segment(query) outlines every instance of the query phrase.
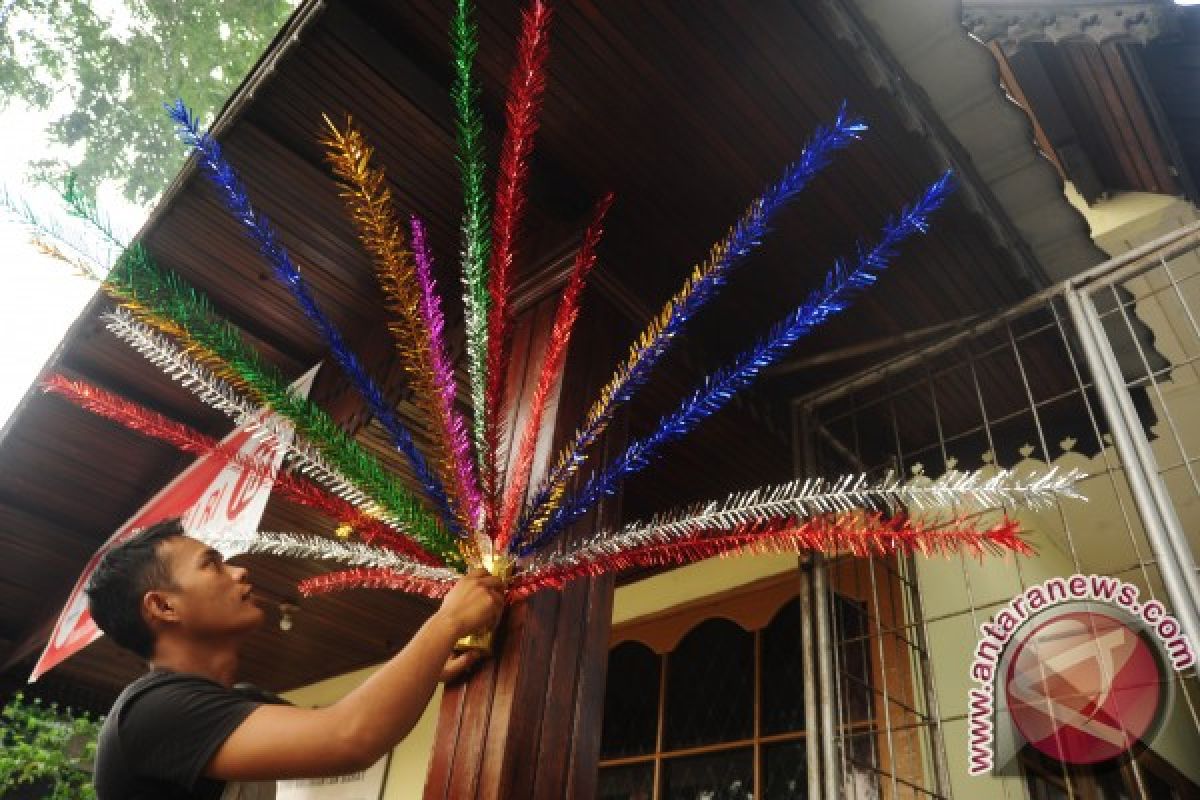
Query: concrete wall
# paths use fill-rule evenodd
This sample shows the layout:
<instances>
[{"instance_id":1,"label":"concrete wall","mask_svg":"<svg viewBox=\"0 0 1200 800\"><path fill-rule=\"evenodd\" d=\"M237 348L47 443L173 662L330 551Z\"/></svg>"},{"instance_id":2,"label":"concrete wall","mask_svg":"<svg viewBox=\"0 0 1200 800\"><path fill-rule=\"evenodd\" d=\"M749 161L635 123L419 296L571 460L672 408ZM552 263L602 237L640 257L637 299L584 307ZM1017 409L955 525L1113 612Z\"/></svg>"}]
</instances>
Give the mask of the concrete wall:
<instances>
[{"instance_id":1,"label":"concrete wall","mask_svg":"<svg viewBox=\"0 0 1200 800\"><path fill-rule=\"evenodd\" d=\"M419 800L422 795L436 730L437 714L441 699L441 690L439 686L413 732L393 750L384 789L383 800ZM323 706L331 704L359 685L378 668L374 667L337 676L284 694L288 700L300 706Z\"/></svg>"}]
</instances>

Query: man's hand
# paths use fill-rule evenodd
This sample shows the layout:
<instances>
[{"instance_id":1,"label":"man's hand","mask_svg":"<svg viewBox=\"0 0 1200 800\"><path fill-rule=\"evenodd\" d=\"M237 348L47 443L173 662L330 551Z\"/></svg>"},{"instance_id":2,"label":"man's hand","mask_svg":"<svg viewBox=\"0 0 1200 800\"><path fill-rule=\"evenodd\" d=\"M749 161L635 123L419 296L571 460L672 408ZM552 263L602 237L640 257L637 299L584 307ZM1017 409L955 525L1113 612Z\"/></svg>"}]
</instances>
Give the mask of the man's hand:
<instances>
[{"instance_id":1,"label":"man's hand","mask_svg":"<svg viewBox=\"0 0 1200 800\"><path fill-rule=\"evenodd\" d=\"M479 631L490 630L498 623L504 605L503 582L480 568L471 571L456 584L445 597L437 614L448 622L459 638Z\"/></svg>"},{"instance_id":2,"label":"man's hand","mask_svg":"<svg viewBox=\"0 0 1200 800\"><path fill-rule=\"evenodd\" d=\"M480 650L468 650L460 653L454 653L447 659L440 676L440 681L447 684L454 684L470 673L473 669L486 655Z\"/></svg>"}]
</instances>

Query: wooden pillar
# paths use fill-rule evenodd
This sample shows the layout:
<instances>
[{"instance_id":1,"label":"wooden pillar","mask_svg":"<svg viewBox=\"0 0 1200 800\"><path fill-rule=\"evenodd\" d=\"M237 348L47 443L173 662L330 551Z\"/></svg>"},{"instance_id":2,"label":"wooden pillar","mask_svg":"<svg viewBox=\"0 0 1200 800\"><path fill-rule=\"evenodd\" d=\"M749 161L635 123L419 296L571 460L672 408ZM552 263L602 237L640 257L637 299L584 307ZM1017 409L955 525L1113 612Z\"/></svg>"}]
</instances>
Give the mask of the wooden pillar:
<instances>
[{"instance_id":1,"label":"wooden pillar","mask_svg":"<svg viewBox=\"0 0 1200 800\"><path fill-rule=\"evenodd\" d=\"M545 591L508 610L500 628L495 654L464 684L444 691L432 759L424 791L424 800L462 800L466 798L585 798L594 796L599 749L613 590L612 577L578 581L561 592ZM612 367L611 327L606 331L598 319L604 315L585 311L571 344L562 391L550 400L542 426L555 434L545 438L535 459L534 474L538 475L560 442L572 433L596 387ZM520 435L557 302L557 294L528 311L515 326L510 386L514 399L507 423L511 439ZM612 502L575 526L575 537L614 520ZM592 457L602 463L603 452Z\"/></svg>"}]
</instances>

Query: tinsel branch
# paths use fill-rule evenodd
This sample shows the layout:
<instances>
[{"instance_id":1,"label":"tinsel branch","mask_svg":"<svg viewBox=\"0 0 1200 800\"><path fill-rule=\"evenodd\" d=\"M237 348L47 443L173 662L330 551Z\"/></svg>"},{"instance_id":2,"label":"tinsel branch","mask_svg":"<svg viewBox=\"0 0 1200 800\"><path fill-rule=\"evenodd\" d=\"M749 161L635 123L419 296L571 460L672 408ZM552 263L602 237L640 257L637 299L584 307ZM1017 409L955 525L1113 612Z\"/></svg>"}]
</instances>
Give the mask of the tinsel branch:
<instances>
[{"instance_id":1,"label":"tinsel branch","mask_svg":"<svg viewBox=\"0 0 1200 800\"><path fill-rule=\"evenodd\" d=\"M225 360L229 368L258 390L268 405L297 428L297 442L310 442L311 448L299 444L298 456L305 461L305 470L346 498L370 498L394 525L411 535L422 547L453 562L458 560L455 546L409 494L399 487L373 456L363 450L314 403L290 391L273 367L264 364L227 325L205 322L200 313L207 304L201 297L194 305L191 293L181 294L174 282L164 285L153 272L126 272L119 262L113 273L131 285L131 294L157 302L154 311L170 318L197 320L187 331ZM198 395L203 401L244 423L259 409L173 346L171 342L118 313L109 318L111 329L158 367Z\"/></svg>"},{"instance_id":2,"label":"tinsel branch","mask_svg":"<svg viewBox=\"0 0 1200 800\"><path fill-rule=\"evenodd\" d=\"M240 377L243 373L259 375L283 385L283 381L274 368L263 360L256 350L246 343L238 330L221 318L206 296L197 291L172 272L160 270L143 246L135 243L122 253L103 284L104 290L141 320L188 344L195 343L229 365L220 373L224 379L236 384L240 390L256 394L256 401L264 399L254 388L255 381L244 380ZM219 368L213 363L212 368L216 372Z\"/></svg>"},{"instance_id":3,"label":"tinsel branch","mask_svg":"<svg viewBox=\"0 0 1200 800\"><path fill-rule=\"evenodd\" d=\"M253 425L256 434L277 440L284 439L283 432L276 418L258 419L261 408L241 395L232 387L192 360L169 340L133 319L121 309L102 317L109 331L127 344L170 378L189 390L207 405L229 416L239 425ZM320 481L338 495L368 510L388 516L388 512L341 474L315 448L308 444L303 435L293 436L289 454L305 473Z\"/></svg>"},{"instance_id":4,"label":"tinsel branch","mask_svg":"<svg viewBox=\"0 0 1200 800\"><path fill-rule=\"evenodd\" d=\"M10 194L6 188L0 186L0 210L28 231L35 245L46 254L69 265L82 276L97 281L103 280L111 264L109 254L100 255L92 245L74 232L66 230L59 222L39 214L26 199Z\"/></svg>"},{"instance_id":5,"label":"tinsel branch","mask_svg":"<svg viewBox=\"0 0 1200 800\"><path fill-rule=\"evenodd\" d=\"M87 411L120 424L125 428L166 443L178 449L193 455L208 455L217 448L218 441L192 428L85 381L71 379L60 373L52 373L39 383L44 392L58 396Z\"/></svg>"},{"instance_id":6,"label":"tinsel branch","mask_svg":"<svg viewBox=\"0 0 1200 800\"><path fill-rule=\"evenodd\" d=\"M69 213L73 216L85 222L104 239L119 253L127 249L129 244L126 238L116 232L107 216L102 213L92 197L88 196L79 185L76 176L72 173L66 177L61 195Z\"/></svg>"},{"instance_id":7,"label":"tinsel branch","mask_svg":"<svg viewBox=\"0 0 1200 800\"><path fill-rule=\"evenodd\" d=\"M634 342L624 362L620 364L585 415L583 423L573 438L560 452L552 469L539 485L517 527L523 537L536 536L561 501L568 482L586 459L589 448L597 441L611 421L616 410L633 396L687 324L720 290L728 276L763 239L773 216L790 200L797 196L830 161L833 154L858 139L867 127L860 119L850 116L844 105L831 126L818 128L805 146L799 159L786 170L780 180L752 203L726 237L713 246L706 260L695 266L685 283Z\"/></svg>"},{"instance_id":8,"label":"tinsel branch","mask_svg":"<svg viewBox=\"0 0 1200 800\"><path fill-rule=\"evenodd\" d=\"M455 406L456 390L453 364L446 351L444 330L445 324L433 271L432 259L423 223L415 216L411 216L410 222L417 281L420 291L419 311L431 342L430 358L435 410L434 417L442 429L455 479L465 509L466 533L473 533L482 522L482 506L475 464L472 455L465 422Z\"/></svg>"},{"instance_id":9,"label":"tinsel branch","mask_svg":"<svg viewBox=\"0 0 1200 800\"><path fill-rule=\"evenodd\" d=\"M259 532L251 536L239 536L220 534L207 538L207 542L227 557L244 554L266 554L289 558L331 561L358 567L384 568L396 573L429 581L453 583L461 577L460 573L441 567L427 565L390 551L357 542L343 542L316 535L278 532Z\"/></svg>"},{"instance_id":10,"label":"tinsel branch","mask_svg":"<svg viewBox=\"0 0 1200 800\"><path fill-rule=\"evenodd\" d=\"M1042 509L1064 498L1083 499L1075 487L1084 474L1052 468L1046 472L1018 478L1010 470L962 472L950 471L934 481L921 476L904 483L891 474L878 481L868 481L863 474L848 474L831 481L820 478L809 478L732 494L722 501L711 501L656 515L647 521L631 523L616 531L600 531L579 545L579 549L598 548L632 549L651 543L662 543L691 535L698 530L732 530L742 526L866 511L891 515L905 514L914 509L919 513L932 512L942 514L1005 508ZM537 555L527 563L531 570L557 556Z\"/></svg>"},{"instance_id":11,"label":"tinsel branch","mask_svg":"<svg viewBox=\"0 0 1200 800\"><path fill-rule=\"evenodd\" d=\"M528 486L535 452L546 404L552 390L560 381L573 329L580 310L580 300L586 279L596 261L596 249L603 232L603 222L613 199L611 192L599 200L575 257L569 279L558 306L534 392L528 406L528 416L518 447L516 460L510 474L505 494L496 546L497 550L504 550L512 534L519 506Z\"/></svg>"},{"instance_id":12,"label":"tinsel branch","mask_svg":"<svg viewBox=\"0 0 1200 800\"><path fill-rule=\"evenodd\" d=\"M512 73L506 108L507 126L500 153L493 224L493 239L489 265L489 307L486 365L485 417L483 449L481 458L486 532L496 537L499 496L499 456L511 319L509 296L517 233L526 202L525 187L541 101L545 86L545 63L548 53L549 7L541 0L532 0L530 7L524 11L516 63Z\"/></svg>"},{"instance_id":13,"label":"tinsel branch","mask_svg":"<svg viewBox=\"0 0 1200 800\"><path fill-rule=\"evenodd\" d=\"M282 473L277 477L276 486L282 495L295 503L309 507L339 521L339 536L344 528L356 534L368 545L377 545L419 563L431 566L444 566L444 559L433 553L427 551L411 538L399 532L394 528L312 482L290 473Z\"/></svg>"},{"instance_id":14,"label":"tinsel branch","mask_svg":"<svg viewBox=\"0 0 1200 800\"><path fill-rule=\"evenodd\" d=\"M119 311L173 339L179 350L200 364L214 376L261 405L266 401L257 388L246 381L216 352L200 343L188 330L172 320L156 313L134 299L124 296L106 281L101 288L118 303Z\"/></svg>"},{"instance_id":15,"label":"tinsel branch","mask_svg":"<svg viewBox=\"0 0 1200 800\"><path fill-rule=\"evenodd\" d=\"M355 589L385 589L437 599L444 597L454 586L454 582L432 581L386 569L372 568L357 568L345 571L322 574L300 581L297 585L298 591L306 597Z\"/></svg>"},{"instance_id":16,"label":"tinsel branch","mask_svg":"<svg viewBox=\"0 0 1200 800\"><path fill-rule=\"evenodd\" d=\"M914 552L930 555L964 552L973 554L1014 552L1027 555L1033 552L1019 534L1018 523L1007 518L988 529L979 530L972 518L953 517L942 520L919 520L900 515L888 519L878 512L852 512L817 516L800 522L787 519L743 524L735 528L714 530L696 529L683 536L602 541L569 554L548 559L546 564L517 576L509 590L510 602L548 588L562 588L566 583L579 578L650 566L674 566L714 557L753 553L805 552L814 551L832 554L850 552L857 556L885 555L898 552Z\"/></svg>"},{"instance_id":17,"label":"tinsel branch","mask_svg":"<svg viewBox=\"0 0 1200 800\"><path fill-rule=\"evenodd\" d=\"M287 472L273 473L260 462L225 446L211 437L129 400L85 381L72 380L56 372L42 381L42 388L92 413L118 423L145 436L162 441L192 455L215 458L238 467L274 484L275 491L290 501L315 510L353 529L366 539L377 541L422 563L436 564L441 562L407 538L399 535L346 500L331 494L308 480ZM289 456L295 451L288 448Z\"/></svg>"},{"instance_id":18,"label":"tinsel branch","mask_svg":"<svg viewBox=\"0 0 1200 800\"><path fill-rule=\"evenodd\" d=\"M67 177L61 196L70 215L84 222L98 235L119 252L116 263L121 266L121 272L112 271L111 280L105 280L101 286L102 290L138 319L176 340L188 354L198 360L219 377L261 404L264 398L225 364L224 360L211 349L201 344L183 325L153 309L131 292L132 284L121 279L130 264L149 263L149 257L141 243L130 244L116 232L108 218L95 203L80 187L73 174ZM197 312L191 316L191 325L204 318L205 322L216 319L215 311L202 302L195 302ZM182 282L172 285L172 291L179 293ZM236 334L226 333L226 338L233 338ZM105 273L111 272L106 266Z\"/></svg>"},{"instance_id":19,"label":"tinsel branch","mask_svg":"<svg viewBox=\"0 0 1200 800\"><path fill-rule=\"evenodd\" d=\"M412 539L375 516L375 511L365 511L332 494L312 481L305 480L289 473L282 473L277 481L277 485L283 494L296 503L310 507L340 521L338 535L357 534L367 545L377 545L423 564L441 567L446 562L441 556L427 551Z\"/></svg>"},{"instance_id":20,"label":"tinsel branch","mask_svg":"<svg viewBox=\"0 0 1200 800\"><path fill-rule=\"evenodd\" d=\"M222 323L214 323L213 311L202 302L191 299L190 304L178 302L175 297L167 302L177 314L186 308L192 312L179 318L186 319L186 325L167 315L161 306L163 285L174 292L179 282L172 275L158 281L159 287L148 295L141 280L131 280L131 276L143 277L154 272L152 263L141 244L133 244L122 251L113 264L94 260L93 256L81 255L80 245L72 244L61 226L31 217L25 220L32 230L32 241L41 252L70 265L87 278L101 280L101 289L140 321L174 338L189 355L198 360L219 377L260 402L261 398L254 389L240 378L213 349L201 343L185 326L203 323L214 329ZM72 215L86 222L93 231L116 247L121 243L104 216L69 181L63 196ZM223 338L236 340L236 333L221 332Z\"/></svg>"},{"instance_id":21,"label":"tinsel branch","mask_svg":"<svg viewBox=\"0 0 1200 800\"><path fill-rule=\"evenodd\" d=\"M94 281L101 280L102 276L97 270L95 266L79 255L70 253L60 244L39 232L32 232L30 240L31 244L40 252L71 267L76 275Z\"/></svg>"},{"instance_id":22,"label":"tinsel branch","mask_svg":"<svg viewBox=\"0 0 1200 800\"><path fill-rule=\"evenodd\" d=\"M465 442L454 439L454 382L445 354L440 305L433 288L428 253L414 241L412 251L406 245L403 230L396 213L391 190L387 187L385 170L371 165L374 151L348 117L343 132L326 117L329 132L324 142L327 159L340 183L340 193L364 247L372 257L377 277L395 317L388 321L415 400L427 418L434 421L433 459L441 485L446 489L453 514L450 526L463 536L475 529L479 500L474 475L463 461L470 458ZM418 277L417 251L425 259L423 279Z\"/></svg>"},{"instance_id":23,"label":"tinsel branch","mask_svg":"<svg viewBox=\"0 0 1200 800\"><path fill-rule=\"evenodd\" d=\"M733 396L750 385L764 369L776 361L798 340L830 317L846 308L854 294L872 284L894 255L899 244L913 234L927 231L929 216L940 207L951 190L948 172L933 183L916 203L886 225L880 241L871 250L861 248L853 268L839 262L828 272L821 288L816 290L763 340L737 358L732 365L709 376L702 387L685 400L674 412L659 420L653 433L632 443L612 464L592 476L581 490L554 512L541 533L518 550L521 556L529 555L582 516L604 497L613 494L623 479L643 469L664 445L684 437L701 422L726 405Z\"/></svg>"},{"instance_id":24,"label":"tinsel branch","mask_svg":"<svg viewBox=\"0 0 1200 800\"><path fill-rule=\"evenodd\" d=\"M489 300L487 267L490 249L488 204L484 187L485 161L482 139L483 123L478 103L479 89L472 75L477 46L477 33L469 0L457 0L451 24L451 37L455 77L451 92L455 110L456 134L464 200L461 253L466 353L473 411L473 438L477 456L484 453L484 429Z\"/></svg>"},{"instance_id":25,"label":"tinsel branch","mask_svg":"<svg viewBox=\"0 0 1200 800\"><path fill-rule=\"evenodd\" d=\"M195 151L200 165L240 227L258 247L260 253L270 265L277 280L287 288L305 315L314 326L340 366L409 463L423 491L447 522L453 523L455 518L442 484L431 471L408 431L378 386L343 340L341 333L320 308L299 271L280 242L268 220L252 206L238 175L224 157L219 143L207 131L202 131L196 119L180 99L167 107L181 140Z\"/></svg>"},{"instance_id":26,"label":"tinsel branch","mask_svg":"<svg viewBox=\"0 0 1200 800\"><path fill-rule=\"evenodd\" d=\"M134 312L123 306L101 317L107 329L167 375L197 396L201 401L241 423L250 419L259 411L259 406L244 396L229 382L195 358L191 347L186 344L177 344L134 316ZM169 330L174 325L168 323Z\"/></svg>"}]
</instances>

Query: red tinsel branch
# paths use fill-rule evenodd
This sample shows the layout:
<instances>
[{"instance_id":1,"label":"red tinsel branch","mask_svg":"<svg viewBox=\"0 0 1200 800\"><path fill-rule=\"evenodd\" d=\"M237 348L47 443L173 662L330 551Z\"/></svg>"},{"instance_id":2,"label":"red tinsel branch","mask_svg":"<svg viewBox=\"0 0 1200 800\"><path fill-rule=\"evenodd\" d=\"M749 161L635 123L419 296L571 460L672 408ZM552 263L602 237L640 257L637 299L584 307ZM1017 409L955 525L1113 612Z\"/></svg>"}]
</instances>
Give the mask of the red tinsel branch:
<instances>
[{"instance_id":1,"label":"red tinsel branch","mask_svg":"<svg viewBox=\"0 0 1200 800\"><path fill-rule=\"evenodd\" d=\"M41 382L44 390L55 394L92 413L118 423L131 430L169 444L185 452L198 456L210 456L235 465L265 480L271 480L281 495L293 502L311 508L355 529L366 542L383 546L428 565L443 566L443 562L408 538L400 535L343 499L331 494L307 479L284 471L273 475L270 470L256 460L247 457L194 429L118 395L84 381L72 380L56 372Z\"/></svg>"},{"instance_id":2,"label":"red tinsel branch","mask_svg":"<svg viewBox=\"0 0 1200 800\"><path fill-rule=\"evenodd\" d=\"M522 31L506 106L507 126L501 149L493 223L493 239L489 267L489 286L490 304L488 323L484 435L484 452L481 456L484 488L485 528L492 537L496 536L499 472L498 455L510 330L509 293L517 229L524 210L528 162L545 85L545 64L548 53L547 29L550 15L549 7L540 0L535 0L523 14Z\"/></svg>"},{"instance_id":3,"label":"red tinsel branch","mask_svg":"<svg viewBox=\"0 0 1200 800\"><path fill-rule=\"evenodd\" d=\"M696 531L687 538L666 543L651 544L621 552L603 553L564 565L552 565L517 576L509 590L510 602L549 588L560 589L573 580L640 567L681 565L717 556L752 553L816 551L830 553L848 551L857 556L886 555L898 552L916 552L925 555L945 555L963 551L975 554L1013 552L1029 556L1034 550L1019 536L1019 523L1007 518L987 530L979 531L969 518L956 518L942 522L927 522L900 515L887 520L878 514L852 513L806 520L801 523L792 520L752 523L731 531Z\"/></svg>"},{"instance_id":4,"label":"red tinsel branch","mask_svg":"<svg viewBox=\"0 0 1200 800\"><path fill-rule=\"evenodd\" d=\"M511 536L520 504L528 485L543 415L550 393L560 379L571 335L580 310L580 298L587 277L596 262L596 249L603 232L604 218L612 203L613 195L608 193L598 201L575 258L570 277L557 309L539 377L530 404L530 412L520 441L517 457L506 488L496 548L503 552Z\"/></svg>"},{"instance_id":5,"label":"red tinsel branch","mask_svg":"<svg viewBox=\"0 0 1200 800\"><path fill-rule=\"evenodd\" d=\"M444 597L455 584L449 581L435 581L402 574L386 568L357 568L349 570L327 573L300 581L297 585L299 592L306 597L355 589L386 589L438 599Z\"/></svg>"}]
</instances>

